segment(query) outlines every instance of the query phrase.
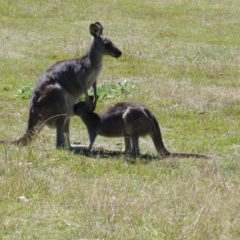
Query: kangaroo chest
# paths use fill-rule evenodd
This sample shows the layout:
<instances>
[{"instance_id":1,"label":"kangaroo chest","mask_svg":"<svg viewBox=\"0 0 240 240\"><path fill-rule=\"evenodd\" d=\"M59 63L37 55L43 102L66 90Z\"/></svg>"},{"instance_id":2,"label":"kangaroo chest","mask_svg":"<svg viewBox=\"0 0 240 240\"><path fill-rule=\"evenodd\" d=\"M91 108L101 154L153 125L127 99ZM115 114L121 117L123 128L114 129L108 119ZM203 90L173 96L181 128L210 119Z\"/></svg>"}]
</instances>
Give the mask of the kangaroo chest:
<instances>
[{"instance_id":1,"label":"kangaroo chest","mask_svg":"<svg viewBox=\"0 0 240 240\"><path fill-rule=\"evenodd\" d=\"M92 86L94 82L96 82L97 79L100 73L102 67L100 66L96 67L92 67L88 72L87 70L85 78L87 89L88 89Z\"/></svg>"}]
</instances>

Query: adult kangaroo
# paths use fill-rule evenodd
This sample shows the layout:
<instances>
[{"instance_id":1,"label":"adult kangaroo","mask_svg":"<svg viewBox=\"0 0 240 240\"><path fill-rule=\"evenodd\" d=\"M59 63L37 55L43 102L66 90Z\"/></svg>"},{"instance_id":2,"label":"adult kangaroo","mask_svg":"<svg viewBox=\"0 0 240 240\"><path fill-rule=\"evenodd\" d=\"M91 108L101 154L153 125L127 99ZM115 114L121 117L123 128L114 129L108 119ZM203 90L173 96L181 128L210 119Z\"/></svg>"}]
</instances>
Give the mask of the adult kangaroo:
<instances>
[{"instance_id":1,"label":"adult kangaroo","mask_svg":"<svg viewBox=\"0 0 240 240\"><path fill-rule=\"evenodd\" d=\"M34 88L30 104L29 115L27 129L24 135L15 141L9 141L12 143L24 145L28 144L42 128L45 124L56 129L56 144L57 148L62 147L66 147L69 142L69 133L70 117L73 116L73 106L80 95L85 94L85 102L88 109L91 109L91 105L92 103L96 104L97 96L97 79L102 67L102 60L104 55L108 55L112 57L117 58L121 56L122 52L113 44L111 40L103 36L103 27L98 21L89 27L92 37L88 52L82 58L71 59L60 61L48 68L38 80ZM90 101L88 94L88 89L93 86L94 95L95 97L93 101ZM0 142L6 142L5 140Z\"/></svg>"},{"instance_id":2,"label":"adult kangaroo","mask_svg":"<svg viewBox=\"0 0 240 240\"><path fill-rule=\"evenodd\" d=\"M93 144L98 134L99 135L109 137L124 137L125 145L124 151L129 154L133 156L137 156L140 154L139 147L139 137L149 135L152 139L155 147L158 153L164 157L186 157L209 158L205 155L190 153L172 153L167 150L163 143L160 128L158 123L155 117L147 107L140 103L136 102L124 102L118 103L104 111L99 113L88 111L86 104L84 102L80 102L74 105L74 114L80 117L86 126L88 131L90 142L87 150L91 150ZM93 100L93 96L91 99Z\"/></svg>"}]
</instances>

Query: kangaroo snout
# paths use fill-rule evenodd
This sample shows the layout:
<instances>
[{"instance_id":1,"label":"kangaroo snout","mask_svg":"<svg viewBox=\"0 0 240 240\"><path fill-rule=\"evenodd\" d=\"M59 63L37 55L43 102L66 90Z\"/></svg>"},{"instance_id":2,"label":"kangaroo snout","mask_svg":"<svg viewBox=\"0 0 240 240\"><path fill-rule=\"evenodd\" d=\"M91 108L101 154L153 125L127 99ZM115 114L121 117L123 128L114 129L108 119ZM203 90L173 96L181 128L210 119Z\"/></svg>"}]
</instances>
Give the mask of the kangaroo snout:
<instances>
[{"instance_id":1,"label":"kangaroo snout","mask_svg":"<svg viewBox=\"0 0 240 240\"><path fill-rule=\"evenodd\" d=\"M112 44L113 45L109 47L108 45L106 48L106 55L110 55L111 57L118 58L122 55L122 53L116 46Z\"/></svg>"},{"instance_id":2,"label":"kangaroo snout","mask_svg":"<svg viewBox=\"0 0 240 240\"><path fill-rule=\"evenodd\" d=\"M117 52L116 50L115 57L115 58L119 58L122 54L122 53L119 49Z\"/></svg>"}]
</instances>

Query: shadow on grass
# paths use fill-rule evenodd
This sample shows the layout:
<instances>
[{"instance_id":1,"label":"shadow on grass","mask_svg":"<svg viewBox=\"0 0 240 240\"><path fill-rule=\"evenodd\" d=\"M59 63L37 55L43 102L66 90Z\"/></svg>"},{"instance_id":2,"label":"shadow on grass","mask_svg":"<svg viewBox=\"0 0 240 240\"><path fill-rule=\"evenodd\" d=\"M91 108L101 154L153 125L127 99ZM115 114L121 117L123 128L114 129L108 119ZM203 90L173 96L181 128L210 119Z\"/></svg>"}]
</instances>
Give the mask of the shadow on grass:
<instances>
[{"instance_id":1,"label":"shadow on grass","mask_svg":"<svg viewBox=\"0 0 240 240\"><path fill-rule=\"evenodd\" d=\"M74 145L71 147L71 151L76 154L80 154L85 156L92 157L108 158L113 157L123 157L129 162L135 163L137 158L138 159L139 159L146 163L154 160L158 160L163 159L158 156L156 156L149 154L141 154L136 158L132 157L125 153L121 151L112 149L106 149L102 147L94 147L90 152L87 148L87 146L79 145Z\"/></svg>"},{"instance_id":2,"label":"shadow on grass","mask_svg":"<svg viewBox=\"0 0 240 240\"><path fill-rule=\"evenodd\" d=\"M96 157L103 158L125 158L126 161L130 163L136 163L136 159L137 160L143 163L149 163L153 161L160 160L170 160L169 161L173 163L175 158L180 158L187 159L185 158L202 159L209 160L213 158L210 156L198 154L200 155L196 157L190 155L188 156L182 156L182 157L177 155L169 157L164 157L157 155L147 154L149 153L143 154L139 154L141 155L135 158L130 156L130 155L118 150L114 149L107 149L103 147L99 146L95 146L90 152L87 148L87 146L81 145L72 145L71 150L73 152L76 154L80 154L89 157L98 158ZM184 152L183 155L185 155Z\"/></svg>"}]
</instances>

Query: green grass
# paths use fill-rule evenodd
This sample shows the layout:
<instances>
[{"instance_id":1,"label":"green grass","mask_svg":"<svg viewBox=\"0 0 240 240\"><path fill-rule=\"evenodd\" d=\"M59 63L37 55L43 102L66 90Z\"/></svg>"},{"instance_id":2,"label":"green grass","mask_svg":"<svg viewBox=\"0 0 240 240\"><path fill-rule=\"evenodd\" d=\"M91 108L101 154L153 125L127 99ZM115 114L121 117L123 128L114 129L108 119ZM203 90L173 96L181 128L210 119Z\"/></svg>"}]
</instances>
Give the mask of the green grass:
<instances>
[{"instance_id":1,"label":"green grass","mask_svg":"<svg viewBox=\"0 0 240 240\"><path fill-rule=\"evenodd\" d=\"M152 143L149 138L142 138L139 145L143 154L135 163L122 155L114 156L107 153L88 155L76 154L66 151L55 150L55 131L45 128L32 144L26 147L0 145L0 239L162 239L240 239L239 219L240 205L240 127L239 123L240 111L240 82L239 78L240 50L239 44L240 4L238 0L220 1L211 0L137 1L130 0L112 1L61 0L39 1L20 1L0 1L0 67L1 71L0 90L0 130L2 139L15 139L24 133L27 123L29 104L29 95L37 79L50 65L59 60L81 56L87 49L90 38L89 24L98 20L104 25L104 33L124 52L120 59L115 59L108 57L104 58L103 69L98 80L99 92L102 97L97 106L97 112L105 109L118 101L138 101L148 106L156 116L161 127L164 143L170 151L193 152L211 155L211 160L187 159L163 159L158 157ZM88 139L86 130L78 117L73 117L71 124L71 141L87 145ZM94 146L119 150L123 149L123 140L98 137Z\"/></svg>"}]
</instances>

